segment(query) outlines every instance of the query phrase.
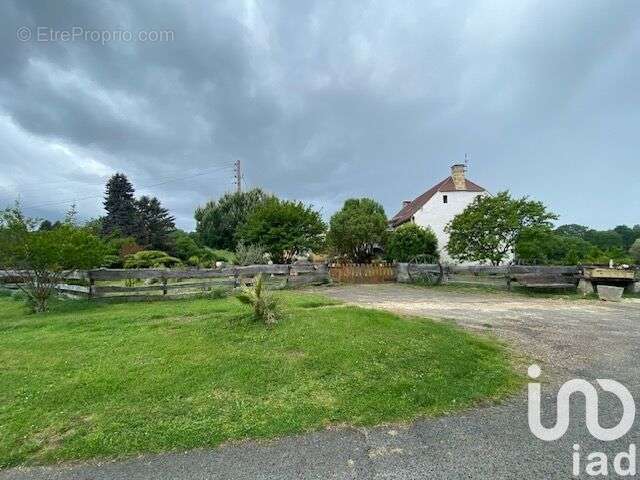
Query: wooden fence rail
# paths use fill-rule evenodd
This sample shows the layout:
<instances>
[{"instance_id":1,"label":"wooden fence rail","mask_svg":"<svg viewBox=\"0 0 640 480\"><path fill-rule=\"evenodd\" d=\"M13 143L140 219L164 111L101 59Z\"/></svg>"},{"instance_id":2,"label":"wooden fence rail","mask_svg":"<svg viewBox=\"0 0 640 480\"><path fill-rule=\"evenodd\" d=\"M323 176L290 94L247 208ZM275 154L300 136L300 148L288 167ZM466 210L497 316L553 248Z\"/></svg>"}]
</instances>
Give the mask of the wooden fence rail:
<instances>
[{"instance_id":1,"label":"wooden fence rail","mask_svg":"<svg viewBox=\"0 0 640 480\"><path fill-rule=\"evenodd\" d=\"M221 288L230 289L239 286L253 283L255 277L259 274L263 274L268 284L273 288L326 283L330 281L328 267L323 264L303 264L299 265L261 265L243 266L213 269L100 269L85 271L73 271L64 274L65 283L58 284L56 288L58 292L67 296L85 298L115 299L131 301L176 298L191 295L199 295ZM19 272L5 272L0 275L0 283L6 288L16 288L20 278ZM145 284L138 284L144 280Z\"/></svg>"},{"instance_id":2,"label":"wooden fence rail","mask_svg":"<svg viewBox=\"0 0 640 480\"><path fill-rule=\"evenodd\" d=\"M187 295L203 294L219 288L231 288L252 283L256 275L263 274L268 284L273 288L327 283L331 281L348 283L416 282L426 278L429 282L460 283L509 287L513 284L527 287L574 288L583 276L583 268L576 266L467 266L399 263L395 264L333 264L263 265L241 266L213 269L104 269L65 272L64 283L57 285L57 290L62 294L73 297L106 299L113 298L130 301L177 298ZM23 272L0 271L0 287L16 288ZM640 280L640 270L636 269L636 281Z\"/></svg>"},{"instance_id":3,"label":"wooden fence rail","mask_svg":"<svg viewBox=\"0 0 640 480\"><path fill-rule=\"evenodd\" d=\"M423 276L432 278L440 272L442 283L459 284L472 284L510 287L514 283L522 286L536 288L572 288L577 286L581 270L578 266L523 266L519 265L505 266L468 266L448 265L442 266L435 264L398 264L398 281L403 282L415 281Z\"/></svg>"}]
</instances>

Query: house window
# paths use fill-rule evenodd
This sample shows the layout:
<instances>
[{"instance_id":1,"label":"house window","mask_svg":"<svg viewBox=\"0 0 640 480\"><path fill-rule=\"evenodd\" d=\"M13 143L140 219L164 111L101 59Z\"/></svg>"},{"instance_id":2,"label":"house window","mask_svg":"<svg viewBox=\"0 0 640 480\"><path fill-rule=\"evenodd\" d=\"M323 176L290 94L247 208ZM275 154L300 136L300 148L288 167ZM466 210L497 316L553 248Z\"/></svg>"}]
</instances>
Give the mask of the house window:
<instances>
[{"instance_id":1,"label":"house window","mask_svg":"<svg viewBox=\"0 0 640 480\"><path fill-rule=\"evenodd\" d=\"M443 203L447 204L448 202L448 197L447 195L443 195Z\"/></svg>"}]
</instances>

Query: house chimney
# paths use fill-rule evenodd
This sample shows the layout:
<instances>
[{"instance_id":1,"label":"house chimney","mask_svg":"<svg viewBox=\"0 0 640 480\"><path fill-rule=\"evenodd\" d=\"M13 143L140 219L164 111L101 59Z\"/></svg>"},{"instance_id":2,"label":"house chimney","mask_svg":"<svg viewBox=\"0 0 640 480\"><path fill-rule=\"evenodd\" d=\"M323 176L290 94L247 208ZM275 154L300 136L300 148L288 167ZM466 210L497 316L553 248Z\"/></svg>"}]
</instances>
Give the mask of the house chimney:
<instances>
[{"instance_id":1,"label":"house chimney","mask_svg":"<svg viewBox=\"0 0 640 480\"><path fill-rule=\"evenodd\" d=\"M463 164L455 164L451 166L451 176L456 190L466 190L466 185L465 176L466 166Z\"/></svg>"},{"instance_id":2,"label":"house chimney","mask_svg":"<svg viewBox=\"0 0 640 480\"><path fill-rule=\"evenodd\" d=\"M411 204L413 202L410 200L403 200L402 202L402 206L403 208Z\"/></svg>"}]
</instances>

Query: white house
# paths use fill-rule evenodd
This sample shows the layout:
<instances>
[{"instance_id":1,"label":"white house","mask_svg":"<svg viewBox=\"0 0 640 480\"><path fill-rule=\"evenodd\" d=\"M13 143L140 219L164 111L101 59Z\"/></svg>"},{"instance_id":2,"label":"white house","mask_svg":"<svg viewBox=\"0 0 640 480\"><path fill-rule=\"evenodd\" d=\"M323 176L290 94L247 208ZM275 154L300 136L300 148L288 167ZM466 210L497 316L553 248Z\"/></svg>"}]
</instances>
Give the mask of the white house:
<instances>
[{"instance_id":1,"label":"white house","mask_svg":"<svg viewBox=\"0 0 640 480\"><path fill-rule=\"evenodd\" d=\"M432 187L421 195L411 201L404 201L401 209L390 221L391 228L395 228L407 222L413 222L420 226L431 228L438 239L441 261L446 262L452 262L445 249L450 236L444 231L445 227L454 217L460 213L478 196L490 195L484 188L465 178L466 165L456 164L451 167L451 175Z\"/></svg>"}]
</instances>

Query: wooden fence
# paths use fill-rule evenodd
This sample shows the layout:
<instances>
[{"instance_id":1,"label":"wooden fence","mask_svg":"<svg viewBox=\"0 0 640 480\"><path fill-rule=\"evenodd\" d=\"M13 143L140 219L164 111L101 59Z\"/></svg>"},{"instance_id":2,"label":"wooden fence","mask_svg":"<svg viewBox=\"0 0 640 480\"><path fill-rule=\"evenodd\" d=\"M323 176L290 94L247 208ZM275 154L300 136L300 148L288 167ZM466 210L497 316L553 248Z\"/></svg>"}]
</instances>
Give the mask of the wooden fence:
<instances>
[{"instance_id":1,"label":"wooden fence","mask_svg":"<svg viewBox=\"0 0 640 480\"><path fill-rule=\"evenodd\" d=\"M465 266L402 263L398 264L337 264L259 265L211 269L105 269L66 272L64 282L56 286L59 293L69 296L96 299L118 299L127 301L178 298L188 295L201 295L220 288L231 288L252 283L256 275L263 274L271 288L278 288L327 283L331 281L347 283L417 282L488 285L509 288L514 285L536 288L575 288L583 275L582 267L576 266ZM0 286L15 288L21 272L0 272ZM635 276L640 279L640 269Z\"/></svg>"},{"instance_id":2,"label":"wooden fence","mask_svg":"<svg viewBox=\"0 0 640 480\"><path fill-rule=\"evenodd\" d=\"M392 264L333 264L329 267L332 281L343 283L375 283L392 282L396 280L396 266Z\"/></svg>"},{"instance_id":3,"label":"wooden fence","mask_svg":"<svg viewBox=\"0 0 640 480\"><path fill-rule=\"evenodd\" d=\"M67 283L57 285L59 293L74 297L97 299L115 299L123 301L138 301L180 298L185 296L206 294L216 289L224 288L228 289L252 283L258 274L263 274L268 284L273 288L328 283L330 279L328 268L322 264L305 264L303 265L258 265L217 269L103 269L70 272L64 276ZM4 287L15 287L16 276L4 275Z\"/></svg>"},{"instance_id":4,"label":"wooden fence","mask_svg":"<svg viewBox=\"0 0 640 480\"><path fill-rule=\"evenodd\" d=\"M435 264L398 264L398 282L415 282L425 278L431 281L437 280L443 283L460 284L474 284L505 287L510 288L513 284L534 288L572 288L577 286L581 271L578 266L464 266L447 265L442 266Z\"/></svg>"}]
</instances>

